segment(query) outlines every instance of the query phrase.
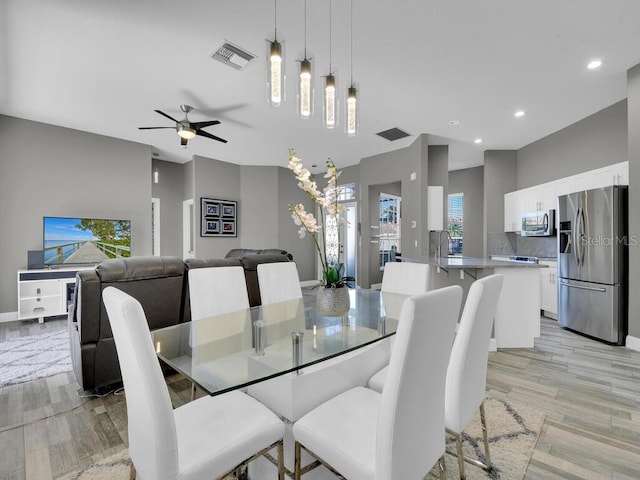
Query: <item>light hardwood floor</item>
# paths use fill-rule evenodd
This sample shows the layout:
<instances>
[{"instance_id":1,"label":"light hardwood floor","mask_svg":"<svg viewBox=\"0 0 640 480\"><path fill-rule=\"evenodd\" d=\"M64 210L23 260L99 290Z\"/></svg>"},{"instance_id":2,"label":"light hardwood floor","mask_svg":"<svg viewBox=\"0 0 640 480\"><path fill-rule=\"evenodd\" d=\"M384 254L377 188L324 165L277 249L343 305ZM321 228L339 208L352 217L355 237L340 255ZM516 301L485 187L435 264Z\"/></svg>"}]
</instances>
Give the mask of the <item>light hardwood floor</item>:
<instances>
[{"instance_id":1,"label":"light hardwood floor","mask_svg":"<svg viewBox=\"0 0 640 480\"><path fill-rule=\"evenodd\" d=\"M556 322L542 317L542 333L534 349L512 349L491 353L488 377L488 392L493 396L506 399L513 404L525 404L543 411L547 417L524 479L600 479L623 480L640 478L640 353L621 347L611 347L559 328ZM101 398L83 398L78 396L79 389L72 372L17 385L0 388L0 479L51 479L87 466L126 447L126 408L123 395L111 393ZM43 330L65 328L63 320L45 323L44 327L25 322L0 325L0 339L8 335L31 335ZM176 375L167 378L174 407L182 404L189 399L189 382Z\"/></svg>"}]
</instances>

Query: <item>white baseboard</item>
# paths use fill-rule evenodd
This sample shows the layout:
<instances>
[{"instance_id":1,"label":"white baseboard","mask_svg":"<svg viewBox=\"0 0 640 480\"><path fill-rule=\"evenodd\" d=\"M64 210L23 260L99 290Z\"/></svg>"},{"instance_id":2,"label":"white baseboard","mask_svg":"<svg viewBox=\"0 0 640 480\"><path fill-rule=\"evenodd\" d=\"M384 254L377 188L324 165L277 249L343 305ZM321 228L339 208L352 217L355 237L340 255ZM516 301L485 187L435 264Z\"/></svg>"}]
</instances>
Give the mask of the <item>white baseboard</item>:
<instances>
[{"instance_id":1,"label":"white baseboard","mask_svg":"<svg viewBox=\"0 0 640 480\"><path fill-rule=\"evenodd\" d=\"M497 351L497 343L495 338L490 338L489 349L490 352L494 352Z\"/></svg>"},{"instance_id":2,"label":"white baseboard","mask_svg":"<svg viewBox=\"0 0 640 480\"><path fill-rule=\"evenodd\" d=\"M629 335L627 335L625 342L625 346L630 349L637 351L640 351L640 338Z\"/></svg>"},{"instance_id":3,"label":"white baseboard","mask_svg":"<svg viewBox=\"0 0 640 480\"><path fill-rule=\"evenodd\" d=\"M10 312L0 313L0 323L9 322L18 320L18 312L16 311L14 312Z\"/></svg>"}]
</instances>

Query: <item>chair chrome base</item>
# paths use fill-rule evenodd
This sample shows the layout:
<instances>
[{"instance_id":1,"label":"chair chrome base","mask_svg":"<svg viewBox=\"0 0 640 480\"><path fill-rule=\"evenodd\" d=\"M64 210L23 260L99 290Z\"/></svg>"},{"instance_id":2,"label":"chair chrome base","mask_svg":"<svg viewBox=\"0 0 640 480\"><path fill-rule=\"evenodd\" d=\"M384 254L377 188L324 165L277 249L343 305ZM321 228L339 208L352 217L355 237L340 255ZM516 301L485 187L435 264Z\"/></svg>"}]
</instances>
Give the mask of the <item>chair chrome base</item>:
<instances>
[{"instance_id":1,"label":"chair chrome base","mask_svg":"<svg viewBox=\"0 0 640 480\"><path fill-rule=\"evenodd\" d=\"M314 453L305 447L300 443L296 441L295 444L295 450L294 471L292 477L295 480L300 480L302 475L322 465L332 472L339 480L348 480L343 476L330 465ZM440 480L446 480L446 467L443 455L438 461L438 465L440 476ZM316 460L305 466L301 466L301 459L302 449Z\"/></svg>"},{"instance_id":2,"label":"chair chrome base","mask_svg":"<svg viewBox=\"0 0 640 480\"><path fill-rule=\"evenodd\" d=\"M485 454L486 464L477 459L470 458L463 455L462 446L462 438L461 433L454 432L448 429L446 430L447 434L453 436L456 442L456 452L448 449L447 452L452 455L457 456L460 476L460 480L465 480L466 476L464 468L464 461L488 471L492 468L492 464L490 456L484 404L484 402L479 406L481 424Z\"/></svg>"},{"instance_id":3,"label":"chair chrome base","mask_svg":"<svg viewBox=\"0 0 640 480\"><path fill-rule=\"evenodd\" d=\"M284 462L284 458L283 439L258 452L248 459L247 459L217 479L222 480L229 475L233 474L236 479L240 479L243 473L250 462L261 456L263 456L272 463L278 467L278 480L284 480L285 471ZM136 480L136 473L135 466L132 464L130 468L130 480ZM269 452L276 447L277 449L277 459L272 456Z\"/></svg>"}]
</instances>

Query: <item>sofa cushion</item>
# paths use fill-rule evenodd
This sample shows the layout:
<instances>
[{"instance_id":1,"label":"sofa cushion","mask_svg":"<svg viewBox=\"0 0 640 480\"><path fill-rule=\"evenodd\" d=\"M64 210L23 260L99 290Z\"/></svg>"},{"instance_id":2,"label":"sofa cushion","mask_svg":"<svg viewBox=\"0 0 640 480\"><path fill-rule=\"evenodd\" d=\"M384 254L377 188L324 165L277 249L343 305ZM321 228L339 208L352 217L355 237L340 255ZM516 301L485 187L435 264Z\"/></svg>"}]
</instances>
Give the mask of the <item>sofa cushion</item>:
<instances>
[{"instance_id":1,"label":"sofa cushion","mask_svg":"<svg viewBox=\"0 0 640 480\"><path fill-rule=\"evenodd\" d=\"M240 258L236 257L231 257L229 258L203 259L187 259L185 262L187 269L196 268L221 267L230 266L242 266Z\"/></svg>"},{"instance_id":2,"label":"sofa cushion","mask_svg":"<svg viewBox=\"0 0 640 480\"><path fill-rule=\"evenodd\" d=\"M184 275L185 269L185 265L183 261L178 258L170 257L147 256L145 257L138 257L111 259L100 262L96 267L96 272L102 282L116 282L137 281L145 279L178 276Z\"/></svg>"},{"instance_id":3,"label":"sofa cushion","mask_svg":"<svg viewBox=\"0 0 640 480\"><path fill-rule=\"evenodd\" d=\"M237 258L242 257L245 255L252 254L256 254L260 252L260 250L255 249L251 249L239 248L237 249L231 249L225 256L225 258Z\"/></svg>"}]
</instances>

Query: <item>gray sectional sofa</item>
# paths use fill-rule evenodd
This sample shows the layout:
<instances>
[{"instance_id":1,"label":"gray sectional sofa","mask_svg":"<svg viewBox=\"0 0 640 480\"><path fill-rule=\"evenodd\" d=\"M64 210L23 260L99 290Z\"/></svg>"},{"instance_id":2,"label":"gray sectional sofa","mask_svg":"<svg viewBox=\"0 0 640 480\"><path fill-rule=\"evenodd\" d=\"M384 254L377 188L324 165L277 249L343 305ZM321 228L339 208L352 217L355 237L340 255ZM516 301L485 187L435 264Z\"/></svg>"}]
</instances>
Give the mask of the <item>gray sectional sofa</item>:
<instances>
[{"instance_id":1,"label":"gray sectional sofa","mask_svg":"<svg viewBox=\"0 0 640 480\"><path fill-rule=\"evenodd\" d=\"M250 306L260 305L260 297L257 276L257 265L263 263L291 261L293 257L285 251L274 249L260 250L236 249L229 252L225 258L204 260L190 259L186 261L173 257L140 257L106 260L98 264L94 270L84 270L77 273L74 300L69 312L68 323L70 337L72 366L82 390L92 391L120 383L121 373L109 320L102 301L102 290L109 285L125 291L141 302L151 330L190 321L188 270L194 268L229 266L240 266L244 267Z\"/></svg>"}]
</instances>

